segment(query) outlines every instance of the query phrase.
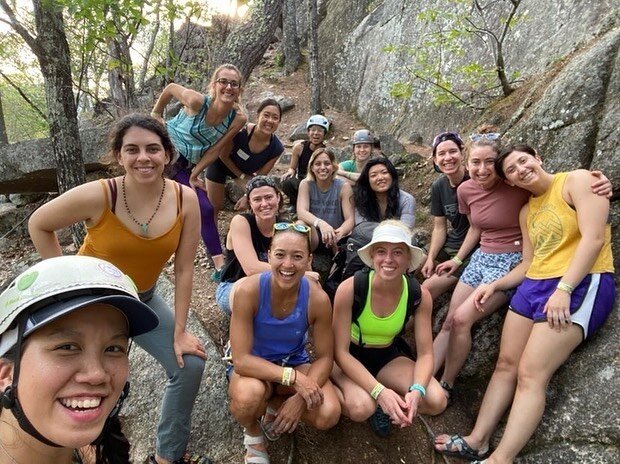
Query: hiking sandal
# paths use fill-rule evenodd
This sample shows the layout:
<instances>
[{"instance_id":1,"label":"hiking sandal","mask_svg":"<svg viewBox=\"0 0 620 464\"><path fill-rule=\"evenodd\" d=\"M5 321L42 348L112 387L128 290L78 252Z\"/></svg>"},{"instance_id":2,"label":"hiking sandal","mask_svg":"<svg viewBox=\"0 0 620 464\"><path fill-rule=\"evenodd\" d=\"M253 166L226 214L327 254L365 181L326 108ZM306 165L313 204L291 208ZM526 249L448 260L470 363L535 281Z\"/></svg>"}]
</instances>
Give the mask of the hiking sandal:
<instances>
[{"instance_id":1,"label":"hiking sandal","mask_svg":"<svg viewBox=\"0 0 620 464\"><path fill-rule=\"evenodd\" d=\"M277 441L282 435L277 433L273 430L273 423L278 412L270 406L267 406L265 413L259 420L259 424L263 433L268 440L272 442ZM272 416L274 419L270 420L266 420L267 416Z\"/></svg>"},{"instance_id":2,"label":"hiking sandal","mask_svg":"<svg viewBox=\"0 0 620 464\"><path fill-rule=\"evenodd\" d=\"M469 460L470 461L478 461L486 459L490 453L488 445L486 449L473 449L460 434L451 435L448 441L440 445L444 449L438 449L435 445L435 450L446 456Z\"/></svg>"},{"instance_id":3,"label":"hiking sandal","mask_svg":"<svg viewBox=\"0 0 620 464\"><path fill-rule=\"evenodd\" d=\"M439 383L443 390L447 400L447 406L451 405L452 400L453 392L454 387L449 385L448 383L444 381L440 381Z\"/></svg>"},{"instance_id":4,"label":"hiking sandal","mask_svg":"<svg viewBox=\"0 0 620 464\"><path fill-rule=\"evenodd\" d=\"M269 457L266 451L261 451L254 448L251 446L257 444L264 443L265 438L262 434L258 436L252 436L244 432L244 439L243 443L246 449L246 454L244 457L244 464L270 464ZM248 457L247 454L252 453L252 456Z\"/></svg>"}]
</instances>

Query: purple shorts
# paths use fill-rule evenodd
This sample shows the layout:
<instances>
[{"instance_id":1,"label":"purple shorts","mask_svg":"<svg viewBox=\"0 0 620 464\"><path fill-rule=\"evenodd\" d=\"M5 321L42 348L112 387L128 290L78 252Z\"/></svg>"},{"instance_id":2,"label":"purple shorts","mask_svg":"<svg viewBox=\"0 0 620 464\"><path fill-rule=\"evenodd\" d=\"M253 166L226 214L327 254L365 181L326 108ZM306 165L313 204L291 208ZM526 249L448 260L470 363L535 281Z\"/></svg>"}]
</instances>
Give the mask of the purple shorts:
<instances>
[{"instance_id":1,"label":"purple shorts","mask_svg":"<svg viewBox=\"0 0 620 464\"><path fill-rule=\"evenodd\" d=\"M603 273L601 274L589 274L583 279L571 294L570 305L571 321L583 328L584 339L595 333L605 321L611 312L615 299L615 285L612 273ZM519 286L510 303L510 309L516 313L537 322L547 322L547 316L543 311L548 298L554 293L561 278L543 279L537 280L526 278Z\"/></svg>"}]
</instances>

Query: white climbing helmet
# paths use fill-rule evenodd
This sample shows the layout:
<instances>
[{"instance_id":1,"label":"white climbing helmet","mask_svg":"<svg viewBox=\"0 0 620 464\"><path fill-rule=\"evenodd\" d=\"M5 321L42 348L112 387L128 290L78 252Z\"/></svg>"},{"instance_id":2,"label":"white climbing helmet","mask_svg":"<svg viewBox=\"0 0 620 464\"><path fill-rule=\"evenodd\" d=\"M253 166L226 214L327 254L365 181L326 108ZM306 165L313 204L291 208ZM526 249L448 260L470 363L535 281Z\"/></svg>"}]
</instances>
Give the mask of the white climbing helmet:
<instances>
[{"instance_id":1,"label":"white climbing helmet","mask_svg":"<svg viewBox=\"0 0 620 464\"><path fill-rule=\"evenodd\" d=\"M130 336L140 335L157 327L159 320L156 314L146 305L139 300L137 290L132 280L115 266L101 259L85 256L62 256L44 260L34 265L14 279L0 295L0 357L15 345L19 331L13 324L24 311L30 312L23 333L24 338L37 329L75 310L98 303L108 304L120 310L125 316L128 322Z\"/></svg>"},{"instance_id":2,"label":"white climbing helmet","mask_svg":"<svg viewBox=\"0 0 620 464\"><path fill-rule=\"evenodd\" d=\"M374 145L374 138L371 134L369 130L365 129L360 129L353 134L352 141L352 145L363 144L367 144Z\"/></svg>"},{"instance_id":3,"label":"white climbing helmet","mask_svg":"<svg viewBox=\"0 0 620 464\"><path fill-rule=\"evenodd\" d=\"M316 125L321 127L324 128L326 134L329 130L329 126L330 126L328 119L324 116L320 114L316 114L311 116L308 120L306 124L306 130L308 130L311 126Z\"/></svg>"}]
</instances>

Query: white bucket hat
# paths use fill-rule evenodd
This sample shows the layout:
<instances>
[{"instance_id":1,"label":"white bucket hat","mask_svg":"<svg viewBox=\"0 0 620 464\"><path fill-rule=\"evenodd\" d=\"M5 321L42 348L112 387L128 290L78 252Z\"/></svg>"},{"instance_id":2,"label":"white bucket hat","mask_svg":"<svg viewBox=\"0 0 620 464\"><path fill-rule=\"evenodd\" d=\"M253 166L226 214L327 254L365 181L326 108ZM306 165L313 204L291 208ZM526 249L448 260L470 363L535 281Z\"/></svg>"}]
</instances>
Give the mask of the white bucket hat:
<instances>
[{"instance_id":1,"label":"white bucket hat","mask_svg":"<svg viewBox=\"0 0 620 464\"><path fill-rule=\"evenodd\" d=\"M403 243L407 245L410 251L410 257L409 270L414 270L418 268L422 262L424 257L424 253L422 249L416 247L411 244L412 237L411 233L407 232L405 225L401 226L391 223L382 223L373 230L372 240L366 245L358 250L358 255L366 265L372 268L373 264L371 253L372 246L378 243Z\"/></svg>"}]
</instances>

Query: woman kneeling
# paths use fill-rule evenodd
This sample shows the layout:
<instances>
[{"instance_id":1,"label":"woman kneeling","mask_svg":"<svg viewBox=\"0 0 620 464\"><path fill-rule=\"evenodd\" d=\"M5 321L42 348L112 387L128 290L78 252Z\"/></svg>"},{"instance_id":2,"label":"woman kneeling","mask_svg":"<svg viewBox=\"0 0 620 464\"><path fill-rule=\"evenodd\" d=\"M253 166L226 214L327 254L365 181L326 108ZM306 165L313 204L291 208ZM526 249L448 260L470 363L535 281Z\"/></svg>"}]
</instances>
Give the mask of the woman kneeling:
<instances>
[{"instance_id":1,"label":"woman kneeling","mask_svg":"<svg viewBox=\"0 0 620 464\"><path fill-rule=\"evenodd\" d=\"M432 301L429 291L420 287L416 280L405 275L408 269L417 269L423 257L423 251L411 245L411 233L406 225L399 221L390 220L382 222L374 231L371 242L357 252L366 265L373 268L368 274L362 271L340 284L335 297L334 314L335 358L338 366L334 368L333 378L340 390L343 413L355 421L364 421L376 412L371 423L377 434L384 436L388 434L390 425L385 416L387 414L393 423L401 427L409 426L418 412L435 415L441 413L446 407L446 398L438 382L432 378L433 362L431 323ZM400 337L412 312L417 354L417 362L413 361L410 346ZM357 295L360 277L367 280L363 295Z\"/></svg>"},{"instance_id":2,"label":"woman kneeling","mask_svg":"<svg viewBox=\"0 0 620 464\"><path fill-rule=\"evenodd\" d=\"M246 463L269 463L261 427L269 439L275 439L282 433L293 433L301 419L318 429L327 429L337 424L340 414L340 406L335 389L328 379L333 363L333 336L331 328L331 310L329 300L318 284L308 280L304 274L311 260L309 228L300 224L276 223L268 257L271 271L249 276L236 291L230 329L233 366L230 375L231 412L245 429ZM305 347L308 328L312 327L315 361L311 363Z\"/></svg>"}]
</instances>

